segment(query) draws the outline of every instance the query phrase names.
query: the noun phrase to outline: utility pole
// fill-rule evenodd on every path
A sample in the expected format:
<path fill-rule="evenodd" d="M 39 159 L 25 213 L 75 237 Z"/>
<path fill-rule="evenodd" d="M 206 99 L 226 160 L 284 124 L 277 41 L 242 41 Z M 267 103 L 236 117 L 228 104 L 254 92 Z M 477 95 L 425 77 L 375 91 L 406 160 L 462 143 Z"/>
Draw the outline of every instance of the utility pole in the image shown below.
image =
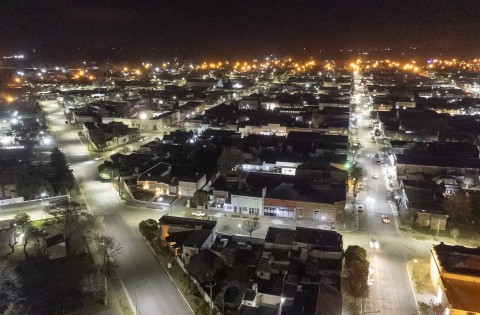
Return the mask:
<path fill-rule="evenodd" d="M 211 282 L 205 286 L 210 289 L 210 315 L 214 314 L 213 313 L 213 300 L 212 289 L 216 284 L 216 282 L 211 281 L 213 282 Z"/>

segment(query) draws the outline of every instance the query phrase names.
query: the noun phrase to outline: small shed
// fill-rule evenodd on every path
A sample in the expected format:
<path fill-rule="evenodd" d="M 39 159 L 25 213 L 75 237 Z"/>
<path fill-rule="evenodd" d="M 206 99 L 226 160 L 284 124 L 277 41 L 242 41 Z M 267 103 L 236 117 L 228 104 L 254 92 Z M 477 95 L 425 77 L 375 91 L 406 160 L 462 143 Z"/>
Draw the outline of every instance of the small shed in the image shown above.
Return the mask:
<path fill-rule="evenodd" d="M 67 253 L 66 250 L 65 237 L 63 233 L 62 233 L 55 235 L 45 238 L 46 245 L 47 249 L 47 254 L 50 260 L 55 259 L 66 257 Z"/>

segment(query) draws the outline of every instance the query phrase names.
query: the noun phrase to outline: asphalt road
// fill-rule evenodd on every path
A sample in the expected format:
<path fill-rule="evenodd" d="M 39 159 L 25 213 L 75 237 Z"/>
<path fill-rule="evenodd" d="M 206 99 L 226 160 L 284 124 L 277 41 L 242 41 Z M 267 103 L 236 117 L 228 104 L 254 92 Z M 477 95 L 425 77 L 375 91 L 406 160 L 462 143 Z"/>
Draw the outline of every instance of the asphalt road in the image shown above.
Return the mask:
<path fill-rule="evenodd" d="M 399 234 L 393 213 L 394 208 L 388 199 L 389 175 L 394 175 L 394 170 L 391 166 L 386 149 L 382 144 L 372 142 L 370 133 L 372 129 L 368 128 L 369 118 L 368 111 L 358 106 L 355 114 L 357 118 L 356 135 L 360 140 L 362 147 L 356 160 L 367 172 L 364 182 L 364 189 L 358 194 L 357 203 L 364 205 L 364 212 L 359 214 L 359 228 L 358 232 L 344 235 L 345 248 L 352 243 L 366 248 L 371 267 L 373 271 L 369 297 L 364 299 L 363 306 L 363 312 L 378 312 L 382 314 L 401 315 L 417 314 L 416 303 L 406 266 L 407 261 L 417 258 L 428 258 L 431 246 L 428 242 L 413 241 Z M 379 244 L 379 248 L 370 248 L 370 239 L 375 239 Z M 382 215 L 388 215 L 390 219 L 390 224 L 383 223 L 381 219 Z M 363 94 L 362 90 L 355 92 Z M 378 152 L 379 158 L 374 157 Z M 373 175 L 379 176 L 374 180 Z M 383 164 L 378 165 L 377 160 Z"/>

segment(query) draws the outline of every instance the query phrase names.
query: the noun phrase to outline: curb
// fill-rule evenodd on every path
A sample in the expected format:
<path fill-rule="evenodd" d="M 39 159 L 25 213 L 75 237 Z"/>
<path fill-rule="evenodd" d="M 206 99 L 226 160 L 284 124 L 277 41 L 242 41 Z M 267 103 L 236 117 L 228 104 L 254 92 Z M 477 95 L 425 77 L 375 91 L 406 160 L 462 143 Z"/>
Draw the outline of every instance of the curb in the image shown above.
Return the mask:
<path fill-rule="evenodd" d="M 409 264 L 413 264 L 415 259 L 407 262 L 405 265 L 409 279 L 409 283 L 410 283 L 415 302 L 417 314 L 419 314 L 418 303 L 416 293 L 414 286 L 412 276 L 413 278 L 413 266 L 412 269 L 412 275 L 409 271 Z"/>
<path fill-rule="evenodd" d="M 156 259 L 160 264 L 171 281 L 172 283 L 175 287 L 186 304 L 190 310 L 192 314 L 196 314 L 195 313 L 188 302 L 187 301 L 185 297 L 177 286 L 170 274 L 158 257 L 154 250 L 148 241 L 142 235 L 142 237 L 147 244 L 150 249 L 154 255 Z"/>

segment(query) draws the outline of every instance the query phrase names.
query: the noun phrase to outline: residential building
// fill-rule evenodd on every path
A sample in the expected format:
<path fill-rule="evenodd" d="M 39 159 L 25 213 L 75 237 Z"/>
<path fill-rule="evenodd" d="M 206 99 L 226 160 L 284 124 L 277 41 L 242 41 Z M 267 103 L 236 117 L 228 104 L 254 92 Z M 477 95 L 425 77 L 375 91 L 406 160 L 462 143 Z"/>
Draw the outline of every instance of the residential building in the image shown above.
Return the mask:
<path fill-rule="evenodd" d="M 430 259 L 430 275 L 432 283 L 436 293 L 437 301 L 447 306 L 449 315 L 467 315 L 480 314 L 480 284 L 480 248 L 472 248 L 456 245 L 446 245 L 443 242 L 432 247 Z"/>

